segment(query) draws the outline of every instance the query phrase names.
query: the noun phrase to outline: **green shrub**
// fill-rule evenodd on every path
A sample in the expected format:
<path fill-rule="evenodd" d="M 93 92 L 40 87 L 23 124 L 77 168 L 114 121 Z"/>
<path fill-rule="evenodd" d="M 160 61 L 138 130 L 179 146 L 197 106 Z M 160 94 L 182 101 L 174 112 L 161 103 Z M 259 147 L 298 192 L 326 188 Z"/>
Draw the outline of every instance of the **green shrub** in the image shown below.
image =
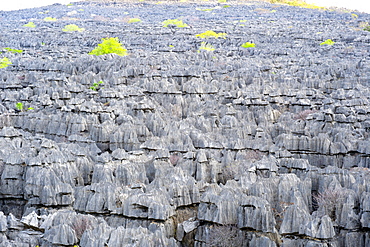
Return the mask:
<path fill-rule="evenodd" d="M 209 11 L 207 12 L 212 11 L 215 9 L 211 8 L 204 9 L 200 8 L 196 8 L 196 10 L 203 11 Z"/>
<path fill-rule="evenodd" d="M 70 25 L 66 25 L 62 30 L 62 31 L 67 32 L 74 32 L 76 31 L 81 32 L 85 30 L 84 28 L 79 28 L 77 25 L 73 24 L 68 24 Z"/>
<path fill-rule="evenodd" d="M 23 103 L 19 102 L 17 104 L 16 102 L 16 107 L 19 111 L 23 111 Z"/>
<path fill-rule="evenodd" d="M 7 48 L 3 48 L 9 52 L 14 53 L 12 54 L 21 53 L 24 51 L 19 49 L 14 49 L 6 47 Z"/>
<path fill-rule="evenodd" d="M 240 46 L 244 48 L 249 48 L 257 46 L 254 44 L 256 43 L 245 42 L 247 43 L 244 43 Z"/>
<path fill-rule="evenodd" d="M 209 30 L 203 33 L 197 34 L 196 37 L 204 38 L 208 38 L 207 39 L 212 37 L 217 38 L 221 37 L 225 39 L 226 39 L 227 34 L 225 33 L 217 33 L 211 30 Z"/>
<path fill-rule="evenodd" d="M 93 85 L 89 88 L 94 91 L 97 91 L 101 88 L 98 86 L 101 86 L 99 85 L 104 83 L 101 79 L 101 81 L 93 83 Z"/>
<path fill-rule="evenodd" d="M 3 68 L 9 67 L 7 66 L 12 64 L 10 60 L 6 57 L 5 57 L 1 59 L 0 60 L 0 69 Z"/>
<path fill-rule="evenodd" d="M 321 43 L 320 45 L 333 45 L 335 42 L 330 39 L 327 39 L 327 40 Z"/>
<path fill-rule="evenodd" d="M 128 55 L 127 51 L 119 42 L 118 37 L 114 38 L 110 37 L 112 38 L 103 38 L 101 44 L 98 44 L 98 46 L 90 52 L 87 54 L 92 55 L 98 55 L 96 56 L 107 54 L 114 53 L 120 56 L 124 56 Z"/>
<path fill-rule="evenodd" d="M 168 19 L 162 22 L 163 27 L 168 27 L 170 25 L 174 25 L 180 28 L 184 27 L 188 27 L 188 25 L 181 20 L 175 19 Z"/>
<path fill-rule="evenodd" d="M 370 32 L 370 26 L 367 26 L 362 30 Z"/>
<path fill-rule="evenodd" d="M 27 22 L 29 23 L 22 25 L 25 27 L 35 28 L 37 26 L 32 22 Z"/>
<path fill-rule="evenodd" d="M 17 109 L 17 110 L 22 111 L 24 110 L 24 104 L 20 102 L 19 102 L 15 105 Z M 31 110 L 35 110 L 34 109 L 33 107 L 29 107 L 28 106 L 27 111 Z"/>
<path fill-rule="evenodd" d="M 304 1 L 300 0 L 270 0 L 270 3 L 278 3 L 287 4 L 293 6 L 306 8 L 315 9 L 325 9 L 324 7 L 320 7 L 313 4 L 309 4 Z"/>
<path fill-rule="evenodd" d="M 137 18 L 130 18 L 128 21 L 128 23 L 132 23 L 141 22 L 141 19 Z"/>
<path fill-rule="evenodd" d="M 47 21 L 57 21 L 57 19 L 52 17 L 46 17 L 42 20 Z"/>

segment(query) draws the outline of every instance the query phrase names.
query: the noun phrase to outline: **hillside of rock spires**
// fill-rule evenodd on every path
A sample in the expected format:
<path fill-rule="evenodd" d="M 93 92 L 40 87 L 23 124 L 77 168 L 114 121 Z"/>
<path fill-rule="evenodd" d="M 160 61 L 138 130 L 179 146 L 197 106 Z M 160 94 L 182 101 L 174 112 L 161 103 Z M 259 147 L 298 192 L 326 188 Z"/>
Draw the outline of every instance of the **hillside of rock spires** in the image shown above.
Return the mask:
<path fill-rule="evenodd" d="M 94 2 L 90 1 L 13 11 L 0 11 L 0 246 L 9 247 L 77 247 L 191 247 L 367 247 L 370 243 L 370 14 L 337 9 L 313 9 L 259 1 Z M 112 53 L 95 55 L 91 52 L 108 40 L 118 42 L 125 54 Z M 65 30 L 66 25 L 77 25 L 79 30 Z"/>

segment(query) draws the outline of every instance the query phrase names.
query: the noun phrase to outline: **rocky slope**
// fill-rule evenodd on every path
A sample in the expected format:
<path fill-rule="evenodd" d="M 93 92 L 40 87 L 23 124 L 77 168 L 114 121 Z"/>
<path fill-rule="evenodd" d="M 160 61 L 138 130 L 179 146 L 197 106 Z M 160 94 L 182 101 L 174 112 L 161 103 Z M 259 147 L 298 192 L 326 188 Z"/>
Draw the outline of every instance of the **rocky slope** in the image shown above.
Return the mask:
<path fill-rule="evenodd" d="M 261 2 L 231 3 L 229 7 L 215 3 L 144 3 L 130 4 L 76 3 L 71 6 L 54 5 L 49 7 L 0 13 L 0 46 L 24 50 L 15 54 L 4 50 L 0 57 L 8 57 L 13 64 L 0 70 L 0 246 L 9 246 L 203 246 L 370 246 L 370 171 L 370 88 L 370 33 L 359 27 L 370 19 L 369 14 L 305 9 Z M 118 37 L 130 55 L 122 57 L 112 54 L 96 56 L 86 54 L 106 37 Z M 181 19 L 190 26 L 185 28 L 163 27 L 161 22 L 167 19 Z M 226 38 L 201 39 L 195 35 L 209 30 L 226 33 Z M 75 24 L 86 30 L 82 32 L 62 32 L 66 24 Z M 202 40 L 212 45 L 215 51 L 199 50 Z M 255 42 L 255 48 L 241 48 L 244 42 Z M 333 39 L 335 45 L 319 45 L 327 39 Z M 35 28 L 24 27 L 30 20 L 36 24 Z M 57 21 L 45 22 L 44 17 L 54 17 Z M 130 18 L 140 18 L 141 22 L 129 23 Z"/>

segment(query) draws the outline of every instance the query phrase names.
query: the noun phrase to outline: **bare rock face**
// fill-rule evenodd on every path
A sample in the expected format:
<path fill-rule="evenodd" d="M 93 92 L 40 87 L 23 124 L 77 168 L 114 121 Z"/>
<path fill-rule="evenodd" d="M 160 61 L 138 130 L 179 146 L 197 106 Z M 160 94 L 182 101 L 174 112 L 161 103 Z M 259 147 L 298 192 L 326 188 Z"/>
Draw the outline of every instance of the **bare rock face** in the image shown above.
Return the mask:
<path fill-rule="evenodd" d="M 238 209 L 238 228 L 250 228 L 259 231 L 273 233 L 275 232 L 275 219 L 273 215 L 272 210 L 269 204 L 266 200 L 254 196 L 250 196 L 243 199 Z"/>
<path fill-rule="evenodd" d="M 108 3 L 84 1 L 69 6 L 59 5 L 1 13 L 0 61 L 6 57 L 13 63 L 0 70 L 0 246 L 174 246 L 220 247 L 331 246 L 370 246 L 369 230 L 370 226 L 370 145 L 369 32 L 363 29 L 370 16 L 364 13 L 320 10 L 252 1 L 249 5 L 234 2 L 222 3 Z M 96 56 L 87 54 L 106 37 L 117 37 L 129 54 L 123 57 L 113 53 Z M 166 18 L 184 21 L 188 27 L 162 26 Z M 66 21 L 85 29 L 82 33 L 62 31 Z M 225 37 L 200 38 L 205 31 L 213 31 Z M 52 22 L 44 21 L 46 13 L 58 20 Z M 30 21 L 35 22 L 35 29 L 23 25 Z M 335 44 L 321 44 L 331 38 Z M 246 47 L 246 42 L 254 43 L 255 47 Z M 141 22 L 131 22 L 134 17 L 140 18 Z M 23 49 L 21 53 L 10 49 Z"/>
<path fill-rule="evenodd" d="M 6 231 L 8 227 L 7 223 L 7 219 L 3 212 L 1 212 L 0 215 L 0 230 L 1 232 L 5 232 Z"/>

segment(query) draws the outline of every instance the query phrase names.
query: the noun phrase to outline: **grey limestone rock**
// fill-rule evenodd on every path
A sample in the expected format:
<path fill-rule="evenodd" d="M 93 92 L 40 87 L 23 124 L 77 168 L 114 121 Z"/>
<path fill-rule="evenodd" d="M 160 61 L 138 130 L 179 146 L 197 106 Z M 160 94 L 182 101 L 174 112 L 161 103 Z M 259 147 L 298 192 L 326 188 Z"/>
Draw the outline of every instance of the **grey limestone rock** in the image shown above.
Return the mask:
<path fill-rule="evenodd" d="M 159 190 L 155 190 L 145 193 L 139 190 L 131 190 L 126 194 L 121 194 L 122 209 L 122 213 L 124 216 L 142 219 L 165 220 L 169 219 L 175 213 L 173 204 L 171 199 L 166 192 Z"/>
<path fill-rule="evenodd" d="M 304 211 L 308 212 L 311 205 L 311 180 L 308 178 L 302 181 L 294 174 L 283 174 L 280 178 L 280 182 L 278 186 L 278 199 L 280 204 L 278 209 L 281 210 L 281 206 L 285 204 L 293 204 L 299 207 Z"/>
<path fill-rule="evenodd" d="M 276 243 L 267 237 L 264 236 L 260 237 L 256 237 L 255 234 L 250 242 L 250 246 L 263 247 L 261 246 L 271 247 L 275 247 L 277 246 Z"/>
<path fill-rule="evenodd" d="M 3 212 L 1 210 L 0 215 L 0 232 L 4 232 L 6 231 L 8 227 L 7 226 L 7 219 Z"/>
<path fill-rule="evenodd" d="M 39 228 L 40 223 L 39 222 L 39 217 L 35 211 L 32 211 L 31 213 L 25 216 L 24 215 L 20 221 L 20 222 L 27 226 L 31 227 L 32 228 Z"/>
<path fill-rule="evenodd" d="M 324 216 L 320 218 L 314 217 L 307 217 L 306 221 L 302 223 L 300 230 L 299 230 L 301 234 L 304 234 L 311 237 L 321 239 L 332 239 L 335 235 L 334 227 L 333 223 L 331 219 L 328 215 L 324 215 Z"/>
<path fill-rule="evenodd" d="M 239 191 L 233 189 L 229 187 L 221 188 L 216 185 L 212 185 L 207 189 L 200 199 L 199 209 L 198 210 L 198 219 L 205 221 L 212 222 L 220 224 L 236 224 L 238 219 L 238 207 L 245 196 Z"/>
<path fill-rule="evenodd" d="M 125 228 L 121 226 L 111 232 L 110 237 L 108 242 L 108 246 L 115 246 L 119 247 L 130 246 L 139 246 L 148 247 L 163 246 L 178 247 L 174 239 L 169 239 L 164 236 L 160 231 L 151 232 L 146 228 L 141 227 L 135 228 Z"/>
<path fill-rule="evenodd" d="M 137 4 L 83 1 L 70 6 L 58 5 L 15 11 L 0 11 L 1 46 L 24 50 L 14 54 L 6 49 L 0 51 L 13 63 L 0 71 L 0 246 L 143 246 L 334 246 L 369 245 L 370 209 L 369 154 L 370 108 L 368 32 L 352 29 L 370 18 L 368 14 L 359 12 L 324 11 L 256 1 L 248 5 L 229 2 L 230 7 L 209 2 L 195 5 L 185 3 L 155 4 L 150 1 Z M 117 37 L 130 54 L 121 57 L 115 54 L 96 56 L 87 54 L 100 42 L 102 37 Z M 206 30 L 228 33 L 225 38 L 203 40 L 195 35 Z M 179 18 L 190 26 L 185 28 L 163 27 L 160 23 L 167 18 Z M 72 18 L 85 32 L 62 32 L 62 23 Z M 54 22 L 38 21 L 44 18 L 47 10 L 59 21 Z M 215 47 L 214 51 L 199 50 L 202 40 Z M 35 20 L 36 28 L 23 27 L 25 20 Z M 335 45 L 319 45 L 327 39 L 334 39 Z M 240 47 L 245 42 L 254 42 L 256 47 Z M 141 22 L 129 23 L 134 16 L 142 18 Z M 24 104 L 20 110 L 16 103 Z"/>
<path fill-rule="evenodd" d="M 56 172 L 60 172 L 64 169 L 58 170 L 49 169 L 39 166 L 31 166 L 27 171 L 25 175 L 25 196 L 29 199 L 32 204 L 57 205 L 71 205 L 74 200 L 73 192 L 74 194 L 73 188 L 70 184 L 65 182 L 63 178 L 59 176 Z M 63 168 L 60 166 L 66 166 L 66 171 L 70 170 L 68 164 L 59 165 L 60 168 Z M 68 180 L 68 177 L 65 178 Z"/>
<path fill-rule="evenodd" d="M 115 212 L 117 211 L 116 198 L 116 191 L 117 187 L 110 182 L 103 182 L 99 183 L 95 183 L 82 187 L 77 187 L 75 191 L 75 200 L 73 205 L 74 209 L 83 212 L 102 213 Z"/>
<path fill-rule="evenodd" d="M 308 212 L 295 205 L 291 205 L 286 208 L 283 216 L 283 220 L 279 231 L 280 234 L 295 234 L 300 232 L 300 230 L 304 224 L 308 221 L 310 221 L 310 216 Z"/>
<path fill-rule="evenodd" d="M 178 224 L 176 230 L 176 239 L 180 241 L 182 241 L 184 237 L 185 234 L 190 232 L 197 228 L 200 224 L 200 222 L 194 218 L 191 218 L 183 222 Z"/>
<path fill-rule="evenodd" d="M 72 227 L 66 224 L 60 224 L 58 225 L 50 228 L 45 231 L 44 238 L 48 241 L 53 244 L 60 245 L 72 245 L 76 244 L 78 240 L 77 239 L 76 234 Z"/>
<path fill-rule="evenodd" d="M 261 198 L 253 196 L 243 197 L 238 208 L 237 215 L 238 221 L 238 227 L 241 228 L 253 229 L 257 231 L 268 232 L 274 233 L 276 231 L 275 226 L 276 222 L 270 205 L 267 201 Z"/>
<path fill-rule="evenodd" d="M 349 247 L 362 246 L 366 246 L 365 242 L 365 238 L 364 233 L 358 232 L 348 232 L 345 236 L 344 246 Z"/>
<path fill-rule="evenodd" d="M 17 219 L 11 212 L 7 217 L 7 221 L 8 229 L 18 230 L 22 230 L 23 229 L 23 225 L 20 223 L 19 219 Z"/>
<path fill-rule="evenodd" d="M 111 233 L 113 229 L 104 221 L 103 222 L 98 224 L 96 227 L 88 229 L 83 233 L 80 243 L 81 246 L 91 246 L 102 247 L 106 246 L 109 239 Z"/>
<path fill-rule="evenodd" d="M 199 189 L 194 178 L 190 176 L 185 175 L 181 169 L 176 167 L 175 169 L 169 169 L 167 173 L 163 174 L 156 174 L 156 177 L 147 188 L 149 192 L 151 191 L 160 190 L 160 188 L 166 188 L 168 194 L 171 199 L 172 203 L 176 208 L 186 206 L 197 204 L 200 202 L 200 194 Z"/>

